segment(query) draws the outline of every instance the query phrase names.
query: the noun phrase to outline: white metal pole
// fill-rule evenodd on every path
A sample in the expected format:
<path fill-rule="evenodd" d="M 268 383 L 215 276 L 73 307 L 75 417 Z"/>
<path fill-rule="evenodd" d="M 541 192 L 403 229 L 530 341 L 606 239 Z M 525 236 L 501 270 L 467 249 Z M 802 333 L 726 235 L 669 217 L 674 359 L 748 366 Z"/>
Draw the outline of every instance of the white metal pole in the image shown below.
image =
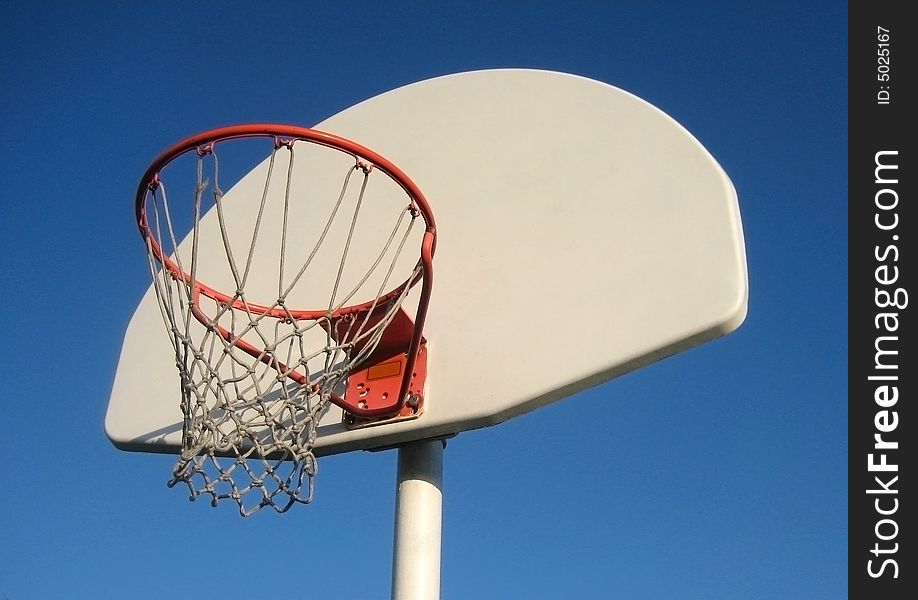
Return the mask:
<path fill-rule="evenodd" d="M 439 600 L 442 511 L 442 473 L 444 440 L 427 440 L 408 444 L 399 448 L 398 458 L 392 585 L 392 600 Z"/>

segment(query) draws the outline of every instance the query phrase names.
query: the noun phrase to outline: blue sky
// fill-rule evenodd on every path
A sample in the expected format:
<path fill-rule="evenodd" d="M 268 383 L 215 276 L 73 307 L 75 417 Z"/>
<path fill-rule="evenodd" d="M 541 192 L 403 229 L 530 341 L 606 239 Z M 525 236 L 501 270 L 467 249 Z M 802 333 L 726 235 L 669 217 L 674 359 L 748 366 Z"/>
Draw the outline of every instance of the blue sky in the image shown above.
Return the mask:
<path fill-rule="evenodd" d="M 5 484 L 0 491 L 0 598 L 159 598 L 172 595 L 293 594 L 317 598 L 387 598 L 389 592 L 395 453 L 360 453 L 323 459 L 317 502 L 282 515 L 264 514 L 242 521 L 229 505 L 216 510 L 165 487 L 172 457 L 121 453 L 109 445 L 101 426 L 124 328 L 150 277 L 132 217 L 133 188 L 157 152 L 190 133 L 219 125 L 255 121 L 313 124 L 356 102 L 410 82 L 454 72 L 493 67 L 533 67 L 575 73 L 616 85 L 657 105 L 689 129 L 721 163 L 738 189 L 746 236 L 751 290 L 748 321 L 732 335 L 497 427 L 460 435 L 446 448 L 442 598 L 837 599 L 847 594 L 847 13 L 842 2 L 774 2 L 741 8 L 732 2 L 406 3 L 399 7 L 356 3 L 86 3 L 63 6 L 4 1 L 0 6 L 0 113 L 1 255 L 4 335 Z"/>

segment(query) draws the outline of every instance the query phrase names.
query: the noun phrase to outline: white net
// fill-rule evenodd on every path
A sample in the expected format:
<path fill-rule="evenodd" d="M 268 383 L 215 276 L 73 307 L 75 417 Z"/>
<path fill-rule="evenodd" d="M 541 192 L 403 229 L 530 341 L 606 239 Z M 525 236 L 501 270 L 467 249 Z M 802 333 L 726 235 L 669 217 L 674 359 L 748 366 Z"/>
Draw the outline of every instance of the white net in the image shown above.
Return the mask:
<path fill-rule="evenodd" d="M 351 154 L 302 140 L 276 140 L 268 157 L 252 169 L 223 146 L 265 144 L 263 138 L 214 143 L 184 155 L 187 164 L 169 163 L 170 177 L 194 181 L 193 190 L 171 205 L 164 174 L 160 172 L 148 191 L 144 209 L 149 229 L 146 239 L 154 285 L 180 376 L 183 423 L 182 451 L 168 485 L 186 484 L 192 499 L 207 495 L 213 505 L 231 499 L 245 517 L 267 506 L 283 513 L 295 504 L 312 501 L 317 464 L 313 450 L 320 420 L 344 394 L 348 375 L 373 353 L 422 271 L 417 255 L 402 251 L 417 241 L 417 210 L 407 193 L 386 174 Z M 227 163 L 244 176 L 227 175 Z M 192 232 L 181 241 L 176 230 Z"/>

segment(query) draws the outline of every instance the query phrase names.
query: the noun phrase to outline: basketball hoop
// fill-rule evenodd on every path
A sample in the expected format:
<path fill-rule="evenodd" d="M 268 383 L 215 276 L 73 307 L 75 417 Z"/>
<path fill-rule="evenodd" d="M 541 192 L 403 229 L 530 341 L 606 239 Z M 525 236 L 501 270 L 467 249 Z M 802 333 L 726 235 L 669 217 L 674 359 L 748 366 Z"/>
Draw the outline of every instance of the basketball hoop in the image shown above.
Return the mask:
<path fill-rule="evenodd" d="M 155 291 L 180 375 L 183 422 L 182 453 L 169 484 L 186 483 L 193 499 L 208 494 L 215 506 L 221 499 L 233 499 L 245 517 L 267 505 L 281 512 L 312 499 L 316 463 L 313 448 L 319 418 L 334 404 L 343 411 L 343 427 L 358 427 L 417 417 L 423 408 L 427 347 L 422 332 L 431 292 L 436 231 L 432 212 L 422 192 L 403 172 L 384 157 L 356 143 L 334 135 L 301 127 L 257 124 L 214 129 L 186 139 L 161 154 L 145 172 L 137 192 L 136 217 L 147 250 Z M 251 202 L 249 235 L 239 240 L 238 225 L 228 226 L 223 204 Z M 167 171 L 182 180 L 182 169 L 195 185 L 180 204 L 169 205 Z M 316 190 L 309 169 L 341 169 L 340 190 Z M 364 223 L 359 220 L 362 205 L 391 203 L 391 223 Z M 247 170 L 253 156 L 262 163 L 248 176 L 233 181 L 225 193 L 223 183 L 240 150 Z M 347 260 L 357 244 L 374 244 L 373 260 L 356 266 Z M 291 235 L 291 222 L 304 218 L 315 224 L 312 238 Z M 419 257 L 412 260 L 409 249 L 417 242 Z M 305 298 L 317 304 L 293 307 Z M 191 233 L 182 241 L 183 221 Z"/>

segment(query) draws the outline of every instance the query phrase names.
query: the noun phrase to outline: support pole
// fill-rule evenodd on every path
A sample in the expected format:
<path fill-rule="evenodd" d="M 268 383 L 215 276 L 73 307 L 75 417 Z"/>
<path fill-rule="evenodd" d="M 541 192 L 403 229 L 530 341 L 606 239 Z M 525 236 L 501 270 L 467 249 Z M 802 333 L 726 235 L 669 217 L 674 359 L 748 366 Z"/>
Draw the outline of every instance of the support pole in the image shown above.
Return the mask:
<path fill-rule="evenodd" d="M 392 585 L 391 600 L 439 600 L 442 511 L 442 472 L 444 440 L 427 440 L 408 444 L 398 449 L 398 459 Z"/>

